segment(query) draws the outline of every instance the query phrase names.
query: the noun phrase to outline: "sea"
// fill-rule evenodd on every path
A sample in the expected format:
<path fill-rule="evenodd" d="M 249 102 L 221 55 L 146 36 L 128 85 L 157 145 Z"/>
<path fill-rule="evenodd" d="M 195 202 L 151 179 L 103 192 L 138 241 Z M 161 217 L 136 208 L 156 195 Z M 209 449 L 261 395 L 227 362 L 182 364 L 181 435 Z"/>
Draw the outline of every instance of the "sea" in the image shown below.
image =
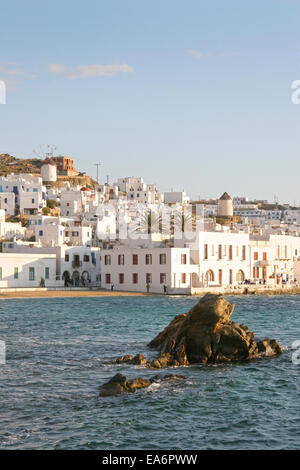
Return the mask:
<path fill-rule="evenodd" d="M 148 342 L 169 323 L 174 316 L 188 311 L 199 299 L 195 297 L 150 296 L 137 297 L 115 297 L 0 299 L 0 339 L 6 347 L 6 362 L 0 365 L 0 449 L 92 449 L 96 450 L 155 449 L 159 450 L 278 449 L 300 449 L 300 363 L 292 344 L 300 340 L 300 296 L 256 296 L 226 297 L 236 305 L 231 320 L 246 324 L 259 337 L 276 338 L 283 347 L 283 354 L 279 357 L 225 365 L 196 365 L 155 371 L 139 366 L 111 364 L 111 360 L 119 355 L 143 353 L 151 359 L 155 353 L 147 348 Z M 99 387 L 117 373 L 121 373 L 129 379 L 169 373 L 183 374 L 186 378 L 178 382 L 161 382 L 132 394 L 106 398 L 98 398 Z"/>

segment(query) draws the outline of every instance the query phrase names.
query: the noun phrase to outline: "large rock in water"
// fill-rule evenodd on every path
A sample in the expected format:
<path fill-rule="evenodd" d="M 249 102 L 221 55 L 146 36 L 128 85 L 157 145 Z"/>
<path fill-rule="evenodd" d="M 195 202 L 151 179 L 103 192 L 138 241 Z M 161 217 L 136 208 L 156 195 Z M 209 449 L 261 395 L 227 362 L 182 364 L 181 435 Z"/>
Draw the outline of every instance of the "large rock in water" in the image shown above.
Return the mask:
<path fill-rule="evenodd" d="M 187 313 L 175 317 L 168 326 L 151 341 L 148 346 L 159 350 L 159 357 L 151 362 L 151 367 L 159 368 L 171 365 L 186 365 L 194 363 L 215 363 L 245 360 L 266 356 L 275 356 L 282 353 L 280 345 L 273 339 L 255 339 L 254 333 L 250 332 L 246 325 L 234 323 L 230 319 L 235 306 L 220 295 L 216 295 L 208 293 Z"/>

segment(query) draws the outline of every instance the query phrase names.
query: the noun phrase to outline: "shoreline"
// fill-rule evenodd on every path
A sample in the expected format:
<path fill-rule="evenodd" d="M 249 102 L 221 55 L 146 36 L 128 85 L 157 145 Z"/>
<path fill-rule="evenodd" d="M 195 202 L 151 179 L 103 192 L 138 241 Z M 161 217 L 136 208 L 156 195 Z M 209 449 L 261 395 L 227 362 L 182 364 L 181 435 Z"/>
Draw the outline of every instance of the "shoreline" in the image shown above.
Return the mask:
<path fill-rule="evenodd" d="M 97 290 L 50 290 L 41 288 L 39 289 L 30 290 L 20 288 L 16 288 L 11 291 L 6 290 L 2 293 L 0 289 L 0 299 L 37 298 L 61 298 L 90 297 L 133 297 L 156 296 L 164 296 L 164 294 L 158 293 L 154 293 L 123 291 Z M 237 290 L 215 289 L 211 288 L 204 291 L 190 294 L 178 294 L 172 293 L 166 295 L 168 296 L 178 296 L 201 297 L 209 292 L 227 296 L 277 296 L 300 295 L 300 287 L 296 287 L 289 289 L 251 289 Z"/>
<path fill-rule="evenodd" d="M 28 291 L 24 289 L 16 290 L 10 292 L 0 292 L 0 299 L 33 298 L 56 298 L 71 297 L 69 298 L 78 297 L 108 297 L 131 296 L 135 297 L 138 296 L 145 296 L 150 294 L 135 292 L 112 291 L 90 290 L 73 290 L 40 290 Z"/>

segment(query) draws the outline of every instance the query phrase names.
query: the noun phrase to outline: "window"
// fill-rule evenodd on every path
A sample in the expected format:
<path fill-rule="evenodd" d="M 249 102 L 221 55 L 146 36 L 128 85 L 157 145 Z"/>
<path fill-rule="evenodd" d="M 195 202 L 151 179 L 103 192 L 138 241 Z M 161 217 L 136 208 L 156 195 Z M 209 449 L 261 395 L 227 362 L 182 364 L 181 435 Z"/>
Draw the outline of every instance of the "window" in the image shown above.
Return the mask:
<path fill-rule="evenodd" d="M 181 276 L 181 283 L 185 284 L 186 282 L 186 273 L 182 273 Z"/>
<path fill-rule="evenodd" d="M 2 267 L 0 267 L 0 280 L 2 280 Z"/>
<path fill-rule="evenodd" d="M 124 283 L 124 273 L 119 273 L 119 283 L 122 284 Z"/>
<path fill-rule="evenodd" d="M 49 267 L 45 267 L 45 279 L 49 279 Z"/>
<path fill-rule="evenodd" d="M 267 261 L 267 253 L 265 252 L 263 252 L 263 260 L 266 261 Z"/>
<path fill-rule="evenodd" d="M 7 205 L 7 198 L 5 198 L 4 201 Z"/>
<path fill-rule="evenodd" d="M 133 284 L 137 284 L 138 282 L 138 274 L 137 273 L 133 273 L 132 277 L 133 279 Z"/>
<path fill-rule="evenodd" d="M 111 282 L 111 275 L 110 274 L 106 274 L 105 276 L 105 280 L 106 284 L 110 284 Z"/>
<path fill-rule="evenodd" d="M 215 254 L 215 248 L 213 244 L 212 246 L 212 250 L 211 253 L 213 257 Z"/>
<path fill-rule="evenodd" d="M 32 202 L 33 205 L 35 201 L 35 200 L 33 197 Z"/>
<path fill-rule="evenodd" d="M 41 229 L 39 232 L 39 236 L 43 236 L 43 231 Z"/>
<path fill-rule="evenodd" d="M 69 254 L 65 254 L 65 262 L 69 262 Z"/>
<path fill-rule="evenodd" d="M 152 273 L 146 273 L 146 284 L 148 284 L 152 283 Z"/>
<path fill-rule="evenodd" d="M 186 264 L 187 262 L 187 258 L 186 254 L 182 254 L 181 257 L 181 264 Z"/>
<path fill-rule="evenodd" d="M 246 260 L 246 247 L 244 244 L 242 247 L 242 260 Z"/>
<path fill-rule="evenodd" d="M 222 245 L 218 245 L 218 259 L 221 260 L 222 258 Z"/>
<path fill-rule="evenodd" d="M 89 262 L 90 258 L 89 255 L 84 255 L 83 258 L 84 263 L 85 262 Z"/>
<path fill-rule="evenodd" d="M 15 267 L 14 270 L 14 279 L 18 279 L 18 267 Z"/>
<path fill-rule="evenodd" d="M 166 282 L 166 273 L 160 273 L 160 284 L 165 284 Z"/>
<path fill-rule="evenodd" d="M 105 255 L 105 265 L 111 265 L 111 255 Z"/>
<path fill-rule="evenodd" d="M 138 255 L 136 254 L 135 253 L 132 257 L 132 263 L 133 265 L 137 265 L 138 263 Z"/>
<path fill-rule="evenodd" d="M 118 265 L 124 265 L 124 255 L 118 255 Z"/>
<path fill-rule="evenodd" d="M 232 245 L 229 245 L 229 255 L 228 253 L 229 260 L 232 260 L 233 256 L 233 249 Z"/>
<path fill-rule="evenodd" d="M 148 265 L 152 265 L 152 254 L 146 254 L 145 257 L 145 264 Z"/>
<path fill-rule="evenodd" d="M 29 279 L 30 281 L 34 281 L 35 277 L 35 271 L 34 267 L 30 267 L 29 270 Z"/>
<path fill-rule="evenodd" d="M 286 260 L 288 257 L 288 248 L 285 244 L 284 251 Z"/>
<path fill-rule="evenodd" d="M 160 263 L 161 265 L 166 264 L 166 254 L 160 254 L 159 257 Z"/>
<path fill-rule="evenodd" d="M 204 259 L 208 259 L 208 246 L 206 243 L 204 246 Z"/>
<path fill-rule="evenodd" d="M 254 252 L 254 260 L 257 261 L 258 259 L 258 252 Z"/>
<path fill-rule="evenodd" d="M 37 188 L 33 188 L 33 192 L 38 192 L 38 189 Z"/>

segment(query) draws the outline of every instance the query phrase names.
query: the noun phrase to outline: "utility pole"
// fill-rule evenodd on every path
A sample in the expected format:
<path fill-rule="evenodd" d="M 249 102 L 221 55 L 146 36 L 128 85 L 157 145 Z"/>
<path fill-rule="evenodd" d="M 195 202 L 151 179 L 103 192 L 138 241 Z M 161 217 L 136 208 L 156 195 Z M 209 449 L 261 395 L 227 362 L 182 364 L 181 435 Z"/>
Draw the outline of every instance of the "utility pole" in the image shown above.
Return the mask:
<path fill-rule="evenodd" d="M 98 185 L 99 183 L 99 168 L 101 165 L 101 163 L 95 163 L 94 165 L 96 166 L 97 170 L 97 179 L 96 177 L 97 180 Z"/>

